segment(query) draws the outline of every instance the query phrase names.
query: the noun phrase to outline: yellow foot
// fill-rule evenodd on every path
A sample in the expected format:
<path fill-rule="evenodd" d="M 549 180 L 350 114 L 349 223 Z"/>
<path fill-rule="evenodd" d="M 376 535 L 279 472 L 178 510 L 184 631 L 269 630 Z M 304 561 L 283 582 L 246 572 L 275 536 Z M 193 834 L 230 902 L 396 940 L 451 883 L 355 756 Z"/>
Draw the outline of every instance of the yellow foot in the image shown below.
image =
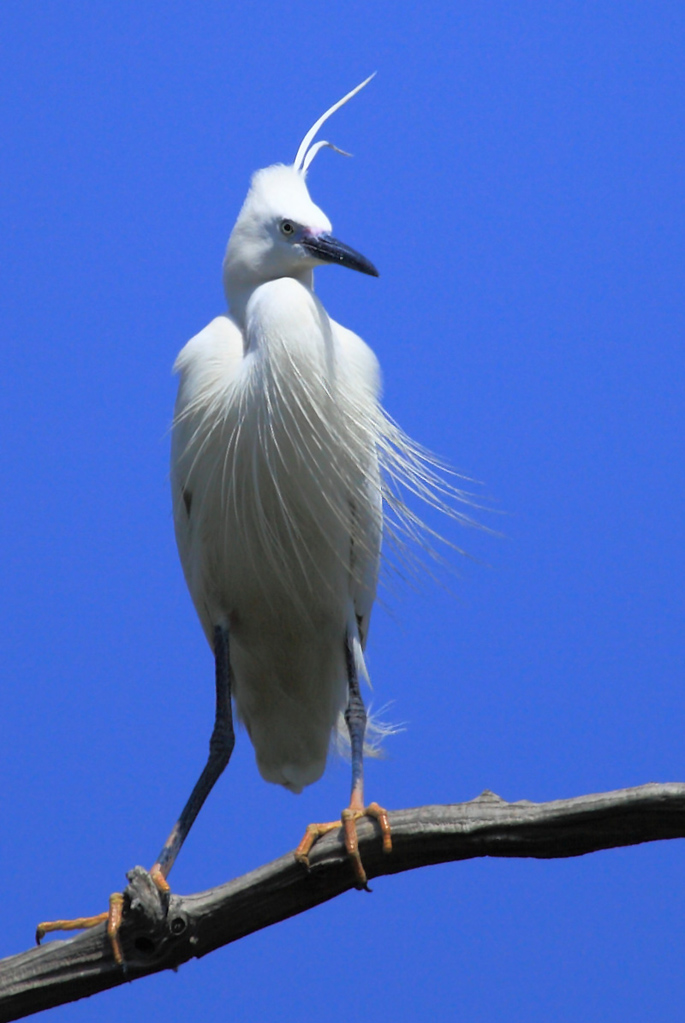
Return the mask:
<path fill-rule="evenodd" d="M 58 920 L 40 923 L 36 930 L 36 941 L 38 945 L 47 933 L 85 929 L 107 922 L 107 933 L 115 960 L 119 965 L 123 965 L 123 955 L 118 934 L 121 924 L 123 914 L 124 896 L 120 893 L 113 893 L 109 899 L 109 907 L 108 911 L 94 916 L 77 918 L 69 920 Z"/>
<path fill-rule="evenodd" d="M 365 816 L 371 817 L 378 821 L 381 828 L 384 853 L 392 852 L 392 837 L 387 811 L 374 802 L 362 809 L 349 807 L 343 810 L 340 821 L 308 825 L 305 833 L 294 854 L 297 861 L 309 868 L 309 853 L 315 843 L 319 838 L 342 825 L 346 850 L 351 861 L 357 888 L 368 888 L 366 875 L 358 849 L 357 820 Z"/>
<path fill-rule="evenodd" d="M 124 958 L 119 935 L 123 917 L 124 897 L 123 893 L 113 893 L 109 899 L 109 907 L 108 911 L 94 916 L 77 918 L 69 920 L 58 920 L 40 923 L 36 930 L 36 941 L 38 945 L 47 933 L 85 929 L 107 922 L 107 934 L 115 961 L 119 965 L 124 965 Z M 150 873 L 151 878 L 161 893 L 168 893 L 170 888 L 160 869 L 155 866 Z"/>

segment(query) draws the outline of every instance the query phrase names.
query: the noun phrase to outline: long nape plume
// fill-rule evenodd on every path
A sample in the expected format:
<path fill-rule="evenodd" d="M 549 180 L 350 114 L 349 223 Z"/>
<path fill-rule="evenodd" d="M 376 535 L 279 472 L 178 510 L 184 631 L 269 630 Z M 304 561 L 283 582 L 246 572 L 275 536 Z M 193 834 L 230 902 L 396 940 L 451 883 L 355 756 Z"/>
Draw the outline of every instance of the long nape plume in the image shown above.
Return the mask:
<path fill-rule="evenodd" d="M 294 169 L 304 175 L 317 152 L 325 146 L 336 149 L 330 142 L 319 142 L 310 150 L 310 146 L 321 127 L 334 113 L 344 105 L 371 81 L 377 72 L 375 72 L 333 105 L 322 115 L 318 119 L 305 135 L 298 149 L 293 165 Z"/>

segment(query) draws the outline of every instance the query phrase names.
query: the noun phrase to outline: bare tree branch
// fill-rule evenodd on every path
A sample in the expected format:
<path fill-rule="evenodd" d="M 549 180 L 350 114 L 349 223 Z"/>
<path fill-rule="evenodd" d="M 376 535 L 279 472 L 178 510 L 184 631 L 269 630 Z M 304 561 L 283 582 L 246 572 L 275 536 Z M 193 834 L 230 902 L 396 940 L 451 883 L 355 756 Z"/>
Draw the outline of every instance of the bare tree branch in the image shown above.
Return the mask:
<path fill-rule="evenodd" d="M 185 897 L 172 895 L 166 906 L 144 869 L 134 868 L 126 891 L 127 909 L 121 935 L 126 961 L 125 970 L 115 964 L 102 925 L 69 940 L 53 942 L 0 961 L 0 1023 L 81 998 L 155 972 L 171 968 L 336 897 L 353 887 L 352 873 L 338 833 L 333 833 L 319 841 L 312 852 L 309 874 L 295 862 L 292 853 L 215 889 Z M 539 804 L 523 801 L 509 804 L 487 791 L 471 803 L 430 806 L 390 813 L 394 849 L 391 855 L 382 854 L 377 824 L 365 820 L 359 824 L 360 849 L 369 879 L 429 865 L 484 856 L 554 858 L 571 857 L 603 849 L 685 836 L 685 783 L 655 784 Z"/>

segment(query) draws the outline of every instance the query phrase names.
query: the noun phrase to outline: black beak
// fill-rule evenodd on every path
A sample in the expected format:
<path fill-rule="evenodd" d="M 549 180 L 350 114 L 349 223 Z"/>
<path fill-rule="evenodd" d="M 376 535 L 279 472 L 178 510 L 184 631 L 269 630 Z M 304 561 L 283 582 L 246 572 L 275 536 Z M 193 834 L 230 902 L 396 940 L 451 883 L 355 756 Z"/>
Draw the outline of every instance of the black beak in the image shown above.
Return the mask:
<path fill-rule="evenodd" d="M 313 257 L 323 262 L 336 263 L 342 266 L 373 276 L 378 277 L 379 273 L 373 264 L 358 252 L 329 235 L 304 236 L 299 243 Z"/>

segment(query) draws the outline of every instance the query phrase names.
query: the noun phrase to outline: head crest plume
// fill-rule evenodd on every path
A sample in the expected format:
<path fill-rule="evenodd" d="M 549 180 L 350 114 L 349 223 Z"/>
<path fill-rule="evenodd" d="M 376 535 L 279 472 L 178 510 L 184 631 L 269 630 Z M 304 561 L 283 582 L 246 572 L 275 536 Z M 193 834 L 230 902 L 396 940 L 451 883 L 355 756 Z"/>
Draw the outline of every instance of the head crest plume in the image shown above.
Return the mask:
<path fill-rule="evenodd" d="M 318 119 L 305 135 L 298 149 L 293 166 L 295 170 L 305 175 L 314 158 L 322 147 L 329 147 L 344 155 L 351 155 L 326 141 L 320 141 L 313 145 L 311 144 L 319 130 L 326 120 L 353 97 L 375 77 L 376 71 L 333 105 L 322 115 Z"/>

